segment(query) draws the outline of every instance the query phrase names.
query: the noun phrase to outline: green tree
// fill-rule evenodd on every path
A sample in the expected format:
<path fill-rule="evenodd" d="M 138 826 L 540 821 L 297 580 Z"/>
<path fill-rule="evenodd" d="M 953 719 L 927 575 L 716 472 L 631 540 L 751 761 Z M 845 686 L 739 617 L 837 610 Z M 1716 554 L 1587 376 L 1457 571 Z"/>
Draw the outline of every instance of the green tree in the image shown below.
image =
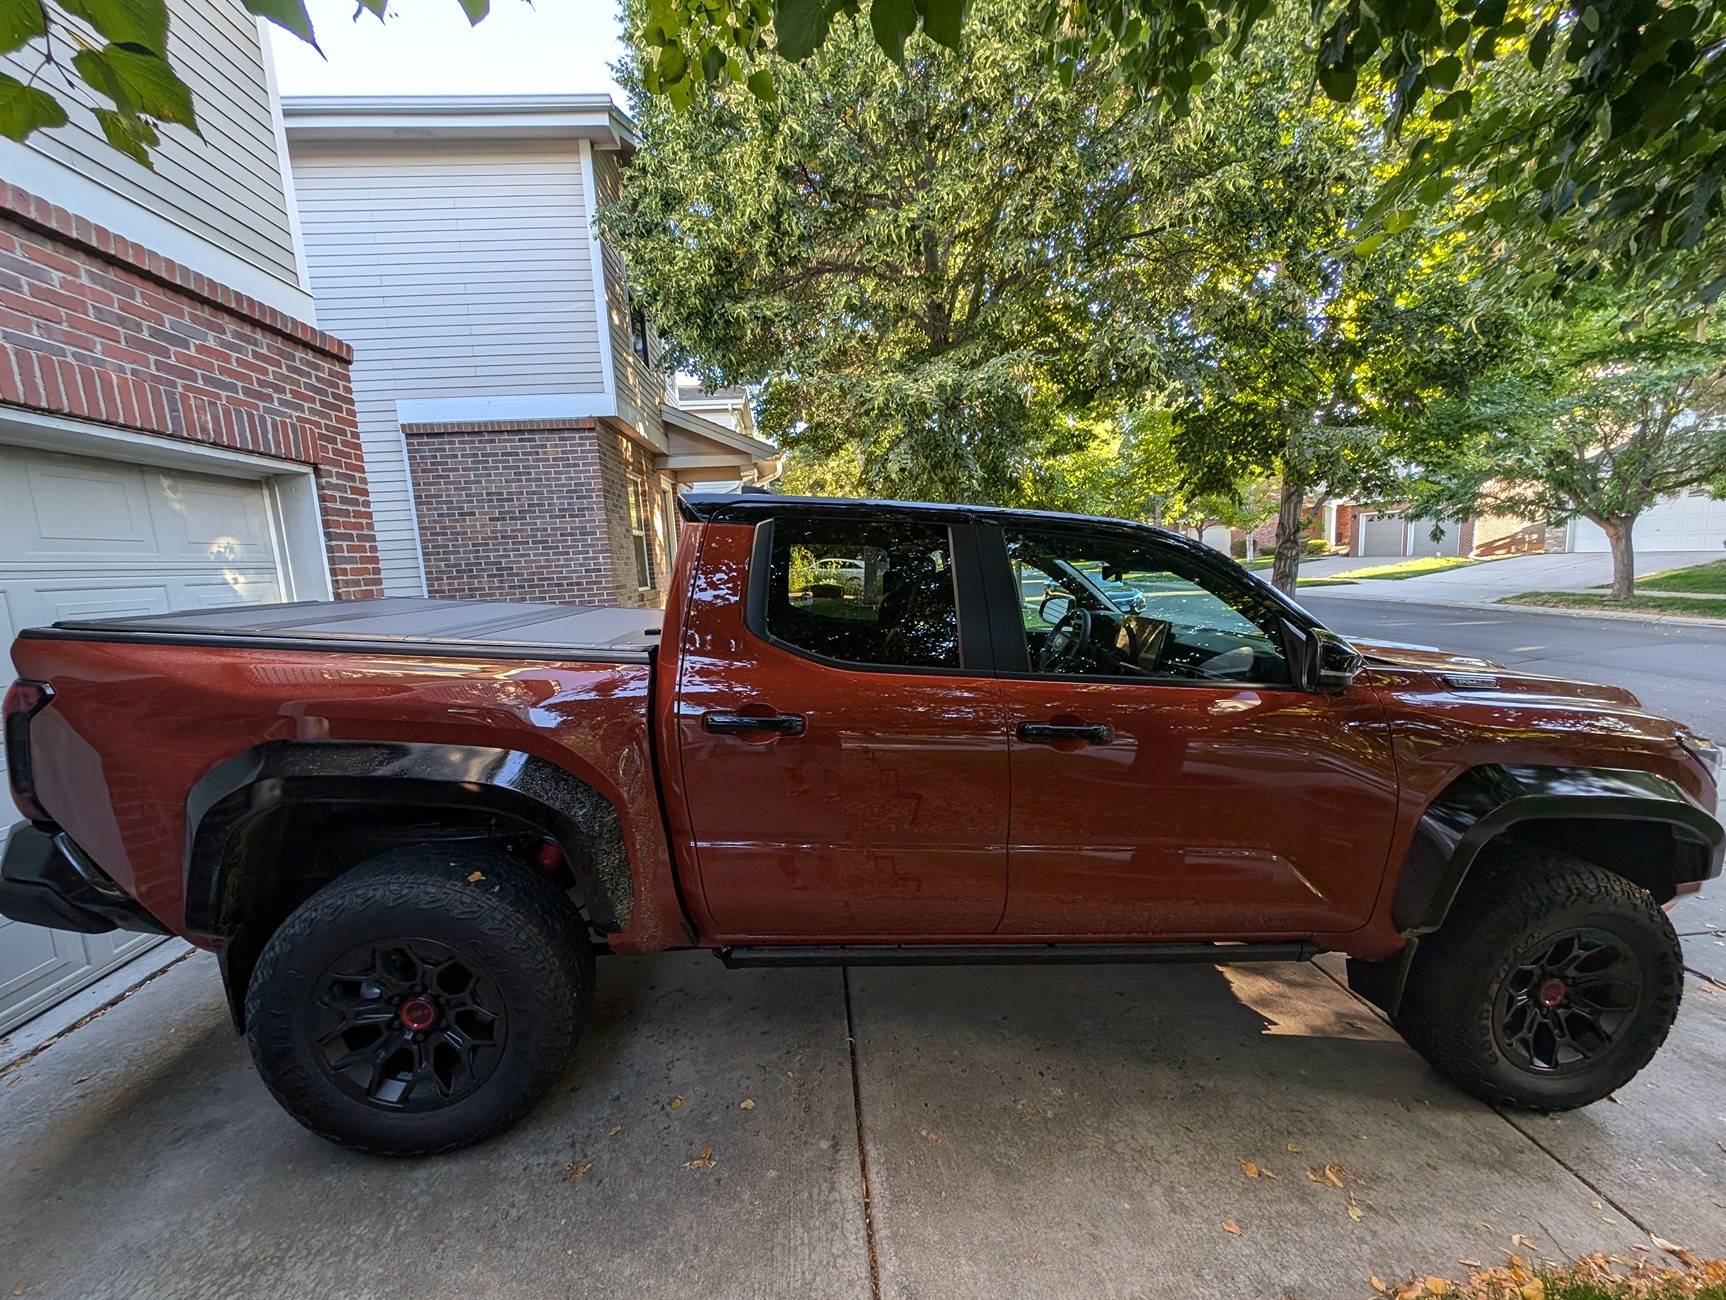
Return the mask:
<path fill-rule="evenodd" d="M 794 477 L 879 493 L 936 498 L 1014 499 L 1032 458 L 1081 446 L 1090 419 L 1144 387 L 1158 360 L 1145 324 L 1147 271 L 1161 254 L 1138 223 L 1143 196 L 1134 159 L 1154 147 L 1156 116 L 1119 78 L 1112 58 L 1080 67 L 1071 85 L 1038 75 L 1036 36 L 1008 0 L 993 0 L 963 62 L 918 42 L 897 71 L 863 28 L 843 23 L 821 58 L 784 70 L 776 102 L 762 107 L 746 88 L 722 85 L 682 113 L 660 97 L 634 95 L 643 143 L 628 173 L 624 199 L 601 215 L 606 231 L 622 248 L 641 299 L 666 342 L 670 362 L 716 382 L 762 382 L 760 426 L 793 452 Z M 635 69 L 623 69 L 624 81 L 639 93 Z"/>
<path fill-rule="evenodd" d="M 1509 514 L 1561 523 L 1580 516 L 1598 525 L 1610 540 L 1613 562 L 1612 595 L 1625 600 L 1634 594 L 1633 528 L 1638 517 L 1663 496 L 1701 486 L 1726 497 L 1726 344 L 1667 321 L 1630 327 L 1618 302 L 1597 295 L 1585 308 L 1546 317 L 1531 333 L 1529 346 L 1491 378 L 1461 397 L 1436 402 L 1427 415 L 1431 448 L 1449 448 L 1449 457 L 1432 462 L 1414 492 L 1417 511 L 1454 516 Z"/>
<path fill-rule="evenodd" d="M 1164 350 L 1169 370 L 1186 394 L 1175 412 L 1176 446 L 1194 493 L 1233 494 L 1241 483 L 1270 477 L 1279 485 L 1273 583 L 1286 592 L 1294 590 L 1311 512 L 1331 494 L 1369 492 L 1390 477 L 1424 402 L 1462 387 L 1496 355 L 1499 315 L 1453 261 L 1454 239 L 1436 241 L 1418 227 L 1341 256 L 1371 197 L 1371 181 L 1383 162 L 1369 124 L 1350 111 L 1310 109 L 1291 70 L 1299 45 L 1289 39 L 1279 46 L 1266 42 L 1207 87 L 1171 148 L 1205 155 L 1203 165 L 1187 167 L 1200 183 L 1159 187 L 1162 225 L 1178 243 L 1186 278 L 1172 290 Z"/>

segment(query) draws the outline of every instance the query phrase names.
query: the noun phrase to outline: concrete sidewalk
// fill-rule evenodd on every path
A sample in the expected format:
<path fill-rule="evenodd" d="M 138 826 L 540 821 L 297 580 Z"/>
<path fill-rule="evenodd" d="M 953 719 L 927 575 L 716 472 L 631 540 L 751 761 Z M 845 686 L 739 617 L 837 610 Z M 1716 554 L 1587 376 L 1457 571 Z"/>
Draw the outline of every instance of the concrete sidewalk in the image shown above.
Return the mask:
<path fill-rule="evenodd" d="M 1618 1099 L 1563 1118 L 1505 1117 L 1454 1092 L 1320 966 L 726 972 L 703 953 L 602 961 L 595 1021 L 558 1091 L 516 1130 L 482 1147 L 433 1160 L 391 1161 L 355 1156 L 306 1135 L 272 1104 L 228 1024 L 210 958 L 190 958 L 0 1077 L 0 1295 L 77 1298 L 114 1296 L 717 1297 L 1290 1296 L 1370 1296 L 1367 1277 L 1462 1272 L 1461 1259 L 1498 1261 L 1520 1233 L 1550 1256 L 1651 1246 L 1651 1232 L 1706 1254 L 1726 1254 L 1725 990 L 1694 977 L 1672 1042 Z M 1705 933 L 1719 911 L 1712 901 L 1685 904 L 1679 926 Z"/>
<path fill-rule="evenodd" d="M 1479 604 L 1489 604 L 1503 597 L 1531 591 L 1579 591 L 1611 585 L 1611 555 L 1603 553 L 1526 555 L 1486 561 L 1402 580 L 1357 580 L 1350 584 L 1315 588 L 1329 598 Z M 1726 558 L 1726 551 L 1704 552 L 1651 552 L 1635 556 L 1638 577 Z M 1304 577 L 1324 577 L 1351 570 L 1396 562 L 1394 558 L 1362 557 L 1331 557 L 1303 563 L 1299 574 Z"/>

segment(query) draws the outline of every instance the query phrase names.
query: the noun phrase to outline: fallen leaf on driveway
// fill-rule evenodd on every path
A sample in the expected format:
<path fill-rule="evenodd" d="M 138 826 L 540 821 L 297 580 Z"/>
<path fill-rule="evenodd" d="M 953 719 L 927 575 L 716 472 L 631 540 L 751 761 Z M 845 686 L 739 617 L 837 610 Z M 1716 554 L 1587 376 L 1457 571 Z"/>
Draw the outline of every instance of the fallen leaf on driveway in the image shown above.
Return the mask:
<path fill-rule="evenodd" d="M 476 870 L 468 874 L 466 878 L 469 883 L 477 883 L 485 881 L 487 877 L 481 872 Z"/>
<path fill-rule="evenodd" d="M 673 1110 L 680 1109 L 684 1104 L 684 1099 L 680 1096 L 676 1096 L 669 1102 L 669 1108 Z"/>
<path fill-rule="evenodd" d="M 620 1124 L 612 1127 L 608 1132 L 608 1136 L 615 1136 L 622 1132 L 624 1128 L 624 1126 Z"/>
<path fill-rule="evenodd" d="M 1322 1170 L 1310 1169 L 1305 1173 L 1308 1180 L 1318 1184 L 1327 1185 L 1340 1189 L 1345 1186 L 1343 1179 L 1347 1172 L 1346 1167 L 1339 1163 L 1333 1162 L 1325 1165 Z"/>
<path fill-rule="evenodd" d="M 1651 1234 L 1651 1240 L 1656 1247 L 1672 1255 L 1688 1266 L 1695 1266 L 1695 1260 L 1688 1248 L 1676 1244 L 1660 1236 Z"/>
<path fill-rule="evenodd" d="M 1286 1145 L 1286 1149 L 1289 1153 L 1298 1154 L 1302 1152 L 1299 1143 L 1291 1142 Z"/>
<path fill-rule="evenodd" d="M 697 1158 L 685 1163 L 684 1167 L 689 1169 L 696 1170 L 712 1168 L 715 1164 L 712 1147 L 704 1147 Z"/>
<path fill-rule="evenodd" d="M 1434 1276 L 1428 1276 L 1425 1281 L 1426 1291 L 1433 1296 L 1441 1296 L 1447 1294 L 1450 1289 L 1450 1283 L 1445 1278 Z"/>
<path fill-rule="evenodd" d="M 1389 1289 L 1386 1283 L 1376 1275 L 1369 1277 L 1369 1283 L 1373 1290 L 1381 1294 L 1387 1294 Z"/>
<path fill-rule="evenodd" d="M 90 1076 L 81 1076 L 73 1080 L 74 1085 L 80 1085 L 88 1081 Z"/>
<path fill-rule="evenodd" d="M 591 1162 L 577 1162 L 571 1161 L 564 1166 L 564 1176 L 568 1182 L 578 1182 L 584 1179 L 593 1167 Z"/>
<path fill-rule="evenodd" d="M 1232 1218 L 1228 1218 L 1223 1222 L 1222 1226 L 1225 1231 L 1238 1236 L 1242 1230 L 1236 1221 Z"/>
<path fill-rule="evenodd" d="M 1523 1234 L 1518 1233 L 1511 1236 L 1510 1240 L 1513 1245 L 1520 1246 L 1526 1249 L 1538 1249 L 1535 1241 Z"/>
<path fill-rule="evenodd" d="M 754 1100 L 746 1098 L 740 1104 L 740 1109 L 747 1111 L 754 1109 L 755 1105 Z"/>
<path fill-rule="evenodd" d="M 1242 1173 L 1249 1179 L 1258 1179 L 1262 1177 L 1275 1178 L 1274 1173 L 1267 1169 L 1262 1168 L 1254 1162 L 1249 1160 L 1240 1161 Z"/>
<path fill-rule="evenodd" d="M 1352 1221 L 1357 1222 L 1361 1222 L 1363 1215 L 1363 1211 L 1361 1207 L 1355 1200 L 1351 1194 L 1348 1199 L 1347 1208 L 1348 1214 Z"/>
<path fill-rule="evenodd" d="M 1544 1283 L 1540 1278 L 1536 1277 L 1523 1284 L 1520 1289 L 1521 1300 L 1545 1300 L 1545 1294 Z"/>

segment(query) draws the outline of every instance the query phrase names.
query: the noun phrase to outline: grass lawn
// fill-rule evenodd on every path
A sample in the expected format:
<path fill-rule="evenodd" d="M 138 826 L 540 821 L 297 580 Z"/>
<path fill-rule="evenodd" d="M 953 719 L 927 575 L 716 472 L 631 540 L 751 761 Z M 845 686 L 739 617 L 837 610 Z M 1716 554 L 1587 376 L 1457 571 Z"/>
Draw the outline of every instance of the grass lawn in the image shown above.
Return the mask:
<path fill-rule="evenodd" d="M 1726 594 L 1726 559 L 1686 568 L 1671 570 L 1638 579 L 1638 588 L 1665 592 Z"/>
<path fill-rule="evenodd" d="M 1594 592 L 1528 592 L 1502 598 L 1498 603 L 1564 608 L 1693 615 L 1726 620 L 1726 599 L 1713 598 L 1639 594 L 1628 601 L 1615 600 L 1611 596 Z"/>
<path fill-rule="evenodd" d="M 1401 580 L 1475 564 L 1482 562 L 1472 557 L 1454 556 L 1426 556 L 1405 558 L 1391 563 L 1348 570 L 1329 575 L 1333 579 Z"/>
<path fill-rule="evenodd" d="M 1303 578 L 1297 579 L 1297 587 L 1321 587 L 1341 585 L 1354 585 L 1352 579 L 1333 577 L 1325 577 L 1323 578 Z"/>
<path fill-rule="evenodd" d="M 1696 1258 L 1687 1251 L 1676 1251 L 1683 1267 L 1673 1267 L 1669 1261 L 1595 1254 L 1566 1267 L 1536 1266 L 1513 1254 L 1506 1266 L 1472 1268 L 1468 1280 L 1462 1283 L 1439 1277 L 1415 1278 L 1400 1284 L 1372 1278 L 1373 1291 L 1396 1300 L 1430 1300 L 1437 1295 L 1455 1300 L 1726 1300 L 1726 1262 Z"/>

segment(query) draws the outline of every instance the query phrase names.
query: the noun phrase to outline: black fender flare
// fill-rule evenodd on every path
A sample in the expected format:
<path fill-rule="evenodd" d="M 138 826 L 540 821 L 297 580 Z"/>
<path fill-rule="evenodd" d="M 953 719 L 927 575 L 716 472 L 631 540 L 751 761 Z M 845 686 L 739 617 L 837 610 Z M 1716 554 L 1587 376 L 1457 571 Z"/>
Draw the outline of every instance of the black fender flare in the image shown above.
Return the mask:
<path fill-rule="evenodd" d="M 1720 874 L 1726 833 L 1712 815 L 1698 806 L 1676 783 L 1653 772 L 1628 769 L 1559 766 L 1484 765 L 1464 772 L 1432 800 L 1417 825 L 1393 898 L 1393 920 L 1399 931 L 1414 937 L 1441 927 L 1472 866 L 1488 843 L 1516 825 L 1543 820 L 1600 820 L 1644 822 L 1664 825 L 1678 842 L 1698 848 L 1676 880 L 1700 881 Z"/>
<path fill-rule="evenodd" d="M 216 934 L 222 913 L 225 866 L 233 840 L 257 820 L 289 805 L 481 810 L 539 830 L 559 842 L 571 869 L 577 898 L 592 925 L 606 932 L 627 928 L 634 906 L 633 878 L 617 811 L 605 796 L 552 762 L 515 750 L 449 744 L 334 740 L 265 742 L 216 764 L 193 785 L 186 802 L 185 912 L 188 929 Z"/>

